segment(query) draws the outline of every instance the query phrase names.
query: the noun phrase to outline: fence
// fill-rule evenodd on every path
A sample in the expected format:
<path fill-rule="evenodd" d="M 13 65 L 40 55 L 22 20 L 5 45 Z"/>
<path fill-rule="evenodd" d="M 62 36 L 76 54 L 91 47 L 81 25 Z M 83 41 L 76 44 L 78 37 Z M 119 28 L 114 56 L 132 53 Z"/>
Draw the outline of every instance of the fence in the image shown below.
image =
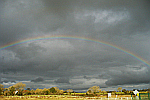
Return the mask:
<path fill-rule="evenodd" d="M 150 96 L 149 93 L 139 93 L 139 99 L 142 100 L 150 100 Z"/>

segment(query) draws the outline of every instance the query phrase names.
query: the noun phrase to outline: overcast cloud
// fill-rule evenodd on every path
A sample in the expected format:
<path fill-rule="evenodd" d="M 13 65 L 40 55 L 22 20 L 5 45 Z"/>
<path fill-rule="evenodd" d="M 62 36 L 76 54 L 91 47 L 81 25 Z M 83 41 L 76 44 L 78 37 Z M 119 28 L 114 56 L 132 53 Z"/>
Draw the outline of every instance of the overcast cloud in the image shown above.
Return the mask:
<path fill-rule="evenodd" d="M 150 0 L 77 0 L 0 0 L 0 45 L 1 47 L 12 42 L 34 37 L 43 36 L 61 35 L 64 36 L 75 36 L 85 38 L 89 38 L 110 43 L 131 52 L 144 59 L 150 63 L 150 22 Z M 146 88 L 150 88 L 150 66 L 146 66 L 144 63 L 125 53 L 105 45 L 102 45 L 98 43 L 76 39 L 48 39 L 50 40 L 45 40 L 30 42 L 8 48 L 0 51 L 0 82 L 7 87 L 18 82 L 22 82 L 31 88 L 49 88 L 55 86 L 61 89 L 66 89 L 71 88 L 76 91 L 85 91 L 92 86 L 97 85 L 106 90 L 116 90 L 120 86 L 127 89 L 131 89 L 135 88 L 139 89 Z"/>

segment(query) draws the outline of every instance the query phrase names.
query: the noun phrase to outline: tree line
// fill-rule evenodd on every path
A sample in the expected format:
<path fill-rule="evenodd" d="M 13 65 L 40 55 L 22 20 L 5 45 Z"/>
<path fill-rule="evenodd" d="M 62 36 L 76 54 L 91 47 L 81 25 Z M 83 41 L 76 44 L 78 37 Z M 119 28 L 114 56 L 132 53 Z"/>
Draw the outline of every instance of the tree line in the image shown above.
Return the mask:
<path fill-rule="evenodd" d="M 61 90 L 57 87 L 54 87 L 46 89 L 47 88 L 41 89 L 38 88 L 35 90 L 28 88 L 26 90 L 24 89 L 26 86 L 26 84 L 21 83 L 23 82 L 18 82 L 20 83 L 17 83 L 14 85 L 7 88 L 3 88 L 5 87 L 1 84 L 0 85 L 0 95 L 10 96 L 19 95 L 19 96 L 26 95 L 45 95 L 56 94 L 60 95 L 66 93 L 71 93 L 74 91 L 72 89 L 68 89 L 64 91 L 65 90 Z"/>
<path fill-rule="evenodd" d="M 57 87 L 53 87 L 46 89 L 48 88 L 40 89 L 38 88 L 35 90 L 28 88 L 26 90 L 24 89 L 26 86 L 26 84 L 24 84 L 21 82 L 15 84 L 14 85 L 7 88 L 3 88 L 5 87 L 1 84 L 0 85 L 0 95 L 10 96 L 19 95 L 17 96 L 28 95 L 53 95 L 51 94 L 60 95 L 74 95 L 89 96 L 104 95 L 108 93 L 108 92 L 114 94 L 119 94 L 117 93 L 124 94 L 129 94 L 133 93 L 133 91 L 125 90 L 127 89 L 122 89 L 122 87 L 118 87 L 117 91 L 106 91 L 104 90 L 102 91 L 99 86 L 93 86 L 88 89 L 86 93 L 82 94 L 83 93 L 75 93 L 72 89 L 62 90 L 61 90 Z M 142 90 L 138 90 L 141 91 L 150 91 L 150 89 L 144 89 Z"/>

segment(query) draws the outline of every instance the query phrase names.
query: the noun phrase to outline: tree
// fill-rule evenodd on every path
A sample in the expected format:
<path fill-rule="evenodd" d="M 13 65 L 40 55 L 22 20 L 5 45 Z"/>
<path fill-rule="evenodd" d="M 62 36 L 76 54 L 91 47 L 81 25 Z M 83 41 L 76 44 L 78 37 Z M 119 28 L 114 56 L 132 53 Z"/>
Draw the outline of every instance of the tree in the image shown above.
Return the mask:
<path fill-rule="evenodd" d="M 101 93 L 102 91 L 100 88 L 98 92 Z"/>
<path fill-rule="evenodd" d="M 42 93 L 42 89 L 37 88 L 35 91 L 35 94 L 41 95 Z"/>
<path fill-rule="evenodd" d="M 10 95 L 9 90 L 8 88 L 5 88 L 4 94 L 5 96 L 9 96 Z"/>
<path fill-rule="evenodd" d="M 58 92 L 59 94 L 59 88 L 58 87 L 54 87 L 57 94 Z"/>
<path fill-rule="evenodd" d="M 58 87 L 54 87 L 57 94 L 63 94 L 64 91 L 59 89 Z"/>
<path fill-rule="evenodd" d="M 92 93 L 92 91 L 90 90 L 86 91 L 89 93 Z"/>
<path fill-rule="evenodd" d="M 4 94 L 3 93 L 4 87 L 3 89 L 4 85 L 0 84 L 0 95 Z"/>
<path fill-rule="evenodd" d="M 32 89 L 30 92 L 31 92 L 31 95 L 35 94 L 35 90 Z"/>
<path fill-rule="evenodd" d="M 26 84 L 23 84 L 22 82 L 18 82 L 20 83 L 16 83 L 16 84 L 12 86 L 15 87 L 16 90 L 23 90 L 24 88 L 25 86 L 26 88 Z"/>
<path fill-rule="evenodd" d="M 131 92 L 128 90 L 127 89 L 126 94 L 129 94 Z"/>
<path fill-rule="evenodd" d="M 122 89 L 122 92 L 126 93 L 127 90 L 126 89 Z"/>
<path fill-rule="evenodd" d="M 49 94 L 49 90 L 45 88 L 42 90 L 42 94 L 47 95 Z"/>
<path fill-rule="evenodd" d="M 24 87 L 27 85 L 22 83 L 22 82 L 18 82 L 20 83 L 16 83 L 15 85 L 12 86 L 16 88 L 15 89 L 19 92 L 16 94 L 20 95 L 23 95 L 22 90 L 24 90 Z"/>
<path fill-rule="evenodd" d="M 104 89 L 102 92 L 103 94 L 107 93 Z"/>
<path fill-rule="evenodd" d="M 15 95 L 15 87 L 11 86 L 10 85 L 9 90 L 10 95 Z"/>
<path fill-rule="evenodd" d="M 87 90 L 91 90 L 91 93 L 96 93 L 100 91 L 101 91 L 99 86 L 94 86 L 92 87 L 91 87 Z"/>
<path fill-rule="evenodd" d="M 63 94 L 64 91 L 63 90 L 59 90 L 58 93 L 59 94 Z"/>
<path fill-rule="evenodd" d="M 50 91 L 50 93 L 56 93 L 56 91 L 54 87 L 53 87 L 49 89 Z"/>
<path fill-rule="evenodd" d="M 117 91 L 121 92 L 122 91 L 122 87 L 118 87 Z"/>

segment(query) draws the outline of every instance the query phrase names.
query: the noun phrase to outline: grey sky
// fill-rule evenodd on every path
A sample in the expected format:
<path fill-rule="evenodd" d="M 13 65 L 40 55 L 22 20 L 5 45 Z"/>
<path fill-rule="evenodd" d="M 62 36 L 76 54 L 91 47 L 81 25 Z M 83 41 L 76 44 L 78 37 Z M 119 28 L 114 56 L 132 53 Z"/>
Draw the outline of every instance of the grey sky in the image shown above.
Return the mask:
<path fill-rule="evenodd" d="M 129 51 L 150 62 L 150 24 L 150 4 L 149 0 L 0 0 L 0 47 L 10 43 L 28 38 L 32 38 L 40 36 L 52 35 L 73 36 L 95 39 L 95 40 L 104 41 L 125 49 L 125 50 Z M 63 89 L 71 88 L 77 91 L 86 91 L 90 86 L 97 85 L 106 90 L 116 90 L 120 86 L 127 89 L 139 88 L 137 89 L 146 88 L 150 88 L 150 80 L 149 75 L 150 67 L 145 65 L 143 63 L 127 54 L 112 48 L 97 43 L 80 40 L 66 39 L 51 39 L 49 40 L 45 40 L 30 42 L 19 45 L 0 51 L 0 82 L 7 87 L 18 82 L 24 82 L 28 87 L 35 88 L 48 88 L 54 86 Z"/>

